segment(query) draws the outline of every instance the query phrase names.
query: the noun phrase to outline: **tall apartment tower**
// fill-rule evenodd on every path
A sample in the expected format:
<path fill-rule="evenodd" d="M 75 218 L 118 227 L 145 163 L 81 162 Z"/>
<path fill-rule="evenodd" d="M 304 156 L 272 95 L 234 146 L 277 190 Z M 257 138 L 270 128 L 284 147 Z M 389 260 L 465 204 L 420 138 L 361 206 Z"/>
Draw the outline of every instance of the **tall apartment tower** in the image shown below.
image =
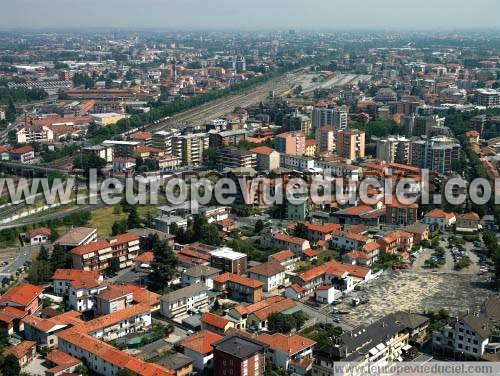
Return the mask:
<path fill-rule="evenodd" d="M 205 133 L 201 133 L 199 134 L 193 134 L 181 135 L 172 137 L 172 154 L 177 157 L 181 158 L 182 164 L 186 166 L 196 166 L 202 164 L 203 158 L 203 151 L 209 147 L 209 136 Z"/>
<path fill-rule="evenodd" d="M 330 108 L 318 107 L 314 107 L 312 115 L 312 128 L 316 129 L 320 128 L 324 126 L 332 126 L 336 130 L 344 129 L 347 128 L 348 112 L 347 107 L 338 107 Z"/>
<path fill-rule="evenodd" d="M 360 130 L 354 129 L 346 129 L 338 131 L 336 141 L 336 151 L 339 156 L 352 160 L 356 160 L 358 158 L 365 157 L 365 132 Z"/>
<path fill-rule="evenodd" d="M 396 136 L 389 136 L 391 137 L 384 138 L 377 140 L 376 153 L 377 158 L 385 161 L 389 163 L 397 162 L 396 163 L 408 164 L 410 157 L 410 140 L 404 137 Z"/>

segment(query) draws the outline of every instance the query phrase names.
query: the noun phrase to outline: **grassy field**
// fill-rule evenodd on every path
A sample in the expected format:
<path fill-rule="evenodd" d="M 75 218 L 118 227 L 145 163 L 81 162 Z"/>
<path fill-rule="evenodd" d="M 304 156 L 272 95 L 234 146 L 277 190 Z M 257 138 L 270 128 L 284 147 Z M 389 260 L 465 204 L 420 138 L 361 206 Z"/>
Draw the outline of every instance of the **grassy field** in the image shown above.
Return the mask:
<path fill-rule="evenodd" d="M 107 206 L 91 211 L 91 220 L 87 223 L 86 227 L 96 228 L 99 237 L 110 236 L 114 222 L 126 220 L 129 214 L 123 212 L 120 205 L 116 205 L 114 206 Z M 137 211 L 140 217 L 144 218 L 147 213 L 155 214 L 156 206 L 154 205 L 137 205 Z M 68 229 L 65 225 L 56 229 L 59 234 L 64 234 Z"/>

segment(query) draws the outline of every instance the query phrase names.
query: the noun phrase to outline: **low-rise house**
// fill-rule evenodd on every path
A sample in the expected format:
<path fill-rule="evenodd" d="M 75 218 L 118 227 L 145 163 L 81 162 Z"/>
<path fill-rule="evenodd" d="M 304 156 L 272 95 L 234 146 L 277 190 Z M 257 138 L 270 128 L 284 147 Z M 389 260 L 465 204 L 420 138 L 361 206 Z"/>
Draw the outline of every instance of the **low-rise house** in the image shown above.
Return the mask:
<path fill-rule="evenodd" d="M 166 368 L 175 372 L 175 376 L 189 376 L 193 374 L 193 360 L 189 357 L 181 353 L 175 353 L 162 360 L 162 365 Z"/>
<path fill-rule="evenodd" d="M 102 284 L 99 279 L 96 279 L 92 276 L 85 277 L 70 281 L 68 296 L 68 302 L 71 307 L 78 312 L 84 312 L 94 310 L 96 303 L 95 296 L 106 289 L 108 287 Z"/>
<path fill-rule="evenodd" d="M 341 229 L 341 225 L 333 223 L 328 223 L 321 225 L 314 224 L 305 222 L 305 226 L 307 227 L 308 239 L 311 243 L 316 243 L 321 240 L 326 241 L 330 241 L 332 237 L 332 232 L 339 232 Z"/>
<path fill-rule="evenodd" d="M 97 229 L 93 228 L 77 227 L 70 230 L 65 234 L 59 237 L 54 243 L 55 245 L 59 245 L 68 250 L 80 246 L 93 242 L 97 240 Z"/>
<path fill-rule="evenodd" d="M 307 290 L 301 286 L 295 283 L 293 283 L 285 289 L 284 296 L 295 300 L 300 300 L 307 296 Z"/>
<path fill-rule="evenodd" d="M 20 311 L 24 315 L 30 315 L 40 310 L 41 308 L 41 298 L 43 290 L 39 287 L 31 284 L 21 284 L 21 285 L 11 288 L 4 293 L 0 298 L 0 312 L 7 310 L 9 308 L 13 308 Z"/>
<path fill-rule="evenodd" d="M 465 233 L 475 233 L 479 231 L 480 227 L 480 218 L 478 214 L 473 212 L 468 213 L 458 214 L 456 217 L 456 232 Z"/>
<path fill-rule="evenodd" d="M 263 282 L 263 292 L 271 292 L 277 289 L 285 284 L 285 268 L 280 264 L 276 262 L 269 262 L 269 261 L 256 266 L 248 270 L 248 274 L 251 279 L 257 280 Z"/>
<path fill-rule="evenodd" d="M 119 370 L 124 369 L 140 376 L 174 376 L 173 372 L 156 364 L 143 361 L 131 355 L 121 351 L 106 343 L 90 336 L 74 328 L 70 328 L 57 334 L 58 338 L 58 346 L 60 350 L 70 355 L 83 361 L 88 369 L 95 373 L 105 376 L 114 376 Z"/>
<path fill-rule="evenodd" d="M 251 152 L 256 154 L 257 161 L 257 165 L 256 169 L 260 171 L 270 171 L 276 169 L 280 167 L 280 154 L 275 150 L 269 147 L 265 146 L 259 146 L 248 150 Z"/>
<path fill-rule="evenodd" d="M 43 318 L 33 315 L 27 316 L 23 319 L 24 329 L 24 337 L 29 340 L 36 341 L 39 347 L 51 349 L 57 348 L 58 344 L 58 339 L 57 334 L 62 331 L 67 329 L 72 326 L 79 326 L 84 323 L 80 320 L 80 313 L 73 311 L 69 311 L 50 318 Z"/>
<path fill-rule="evenodd" d="M 361 249 L 364 245 L 372 241 L 368 236 L 348 231 L 342 231 L 340 232 L 335 232 L 331 239 L 331 243 L 333 247 L 342 251 L 346 251 L 357 250 Z"/>
<path fill-rule="evenodd" d="M 434 209 L 423 215 L 422 222 L 430 226 L 431 230 L 438 230 L 442 232 L 450 229 L 452 225 L 456 223 L 456 217 L 454 213 L 447 213 L 440 209 Z"/>
<path fill-rule="evenodd" d="M 184 271 L 181 276 L 181 283 L 183 286 L 187 286 L 195 284 L 203 284 L 210 288 L 213 288 L 213 279 L 217 276 L 221 274 L 221 270 L 212 267 L 207 265 L 198 265 Z"/>
<path fill-rule="evenodd" d="M 213 344 L 223 338 L 221 335 L 207 330 L 203 330 L 187 337 L 181 344 L 184 354 L 193 360 L 193 364 L 195 369 L 202 371 L 213 367 L 214 363 Z"/>
<path fill-rule="evenodd" d="M 132 304 L 133 300 L 133 292 L 129 290 L 121 288 L 120 286 L 108 285 L 106 289 L 98 293 L 95 297 L 95 309 L 98 314 L 102 314 L 106 315 L 112 313 L 124 310 Z"/>
<path fill-rule="evenodd" d="M 286 335 L 279 333 L 270 334 L 266 333 L 261 333 L 256 338 L 260 341 L 265 343 L 270 347 L 266 353 L 266 357 L 276 368 L 285 370 L 285 372 L 301 375 L 305 375 L 309 373 L 312 368 L 313 360 L 313 349 L 316 343 L 315 341 L 295 334 L 290 335 Z"/>
<path fill-rule="evenodd" d="M 218 292 L 222 292 L 223 296 L 227 296 L 233 299 L 253 303 L 260 301 L 262 299 L 263 283 L 240 275 L 228 273 L 225 273 L 218 276 L 213 279 L 214 285 L 213 289 Z"/>
<path fill-rule="evenodd" d="M 94 319 L 84 323 L 82 328 L 78 328 L 93 337 L 105 341 L 110 341 L 130 334 L 149 329 L 151 326 L 151 310 L 149 306 L 145 304 L 137 304 Z"/>
<path fill-rule="evenodd" d="M 263 238 L 264 243 L 265 246 L 269 246 L 277 248 L 286 249 L 290 250 L 298 256 L 302 258 L 304 250 L 311 248 L 310 244 L 308 240 L 297 237 L 291 236 L 287 234 L 283 233 L 278 233 L 274 234 L 270 234 Z"/>
<path fill-rule="evenodd" d="M 413 234 L 403 231 L 393 231 L 378 240 L 382 251 L 388 253 L 397 255 L 397 254 L 405 252 L 409 252 L 413 246 Z"/>
<path fill-rule="evenodd" d="M 422 244 L 420 243 L 429 239 L 429 225 L 422 223 L 417 222 L 411 225 L 406 226 L 403 230 L 404 231 L 413 234 L 414 245 L 419 245 Z"/>
<path fill-rule="evenodd" d="M 369 256 L 365 253 L 361 251 L 353 250 L 342 255 L 342 262 L 345 263 L 355 265 L 370 266 L 371 264 L 371 260 Z"/>
<path fill-rule="evenodd" d="M 236 323 L 236 329 L 243 329 L 252 328 L 258 330 L 267 329 L 267 322 L 268 318 L 271 313 L 281 313 L 286 311 L 295 307 L 295 303 L 291 299 L 276 295 L 277 296 L 272 296 L 250 305 L 240 305 L 230 309 L 229 311 L 229 315 Z"/>
<path fill-rule="evenodd" d="M 234 328 L 235 326 L 234 322 L 231 321 L 226 318 L 220 316 L 209 312 L 205 312 L 202 316 L 200 320 L 202 324 L 202 329 L 207 330 L 223 335 L 231 328 Z"/>
<path fill-rule="evenodd" d="M 96 271 L 88 271 L 76 269 L 57 269 L 54 273 L 51 278 L 53 282 L 53 289 L 56 294 L 65 296 L 69 295 L 71 282 L 82 280 L 93 279 L 99 282 L 103 281 L 103 277 Z"/>
<path fill-rule="evenodd" d="M 321 304 L 330 304 L 340 297 L 341 294 L 339 290 L 337 290 L 334 286 L 330 285 L 320 285 L 315 291 L 315 301 Z"/>
<path fill-rule="evenodd" d="M 300 257 L 290 250 L 284 250 L 273 254 L 268 257 L 268 261 L 278 262 L 279 263 L 284 267 L 286 272 L 292 272 L 295 270 L 297 262 L 301 261 L 300 260 Z"/>
<path fill-rule="evenodd" d="M 24 164 L 30 164 L 34 163 L 34 160 L 35 156 L 34 151 L 32 147 L 28 145 L 27 145 L 14 149 L 10 150 L 10 160 L 14 162 L 18 162 Z"/>
<path fill-rule="evenodd" d="M 5 357 L 9 355 L 13 355 L 17 359 L 19 364 L 22 369 L 29 363 L 33 360 L 36 355 L 36 342 L 24 340 L 19 343 L 20 344 L 15 345 L 11 345 L 6 348 L 3 352 L 3 356 Z"/>
<path fill-rule="evenodd" d="M 188 311 L 195 311 L 201 309 L 209 304 L 209 298 L 208 291 L 210 290 L 205 284 L 194 284 L 171 292 L 164 295 L 160 298 L 161 304 L 160 311 L 162 315 L 170 318 L 174 318 L 188 313 Z"/>
<path fill-rule="evenodd" d="M 49 239 L 51 234 L 51 230 L 47 228 L 37 228 L 26 233 L 26 239 L 29 243 L 31 245 L 42 244 L 47 243 Z"/>
<path fill-rule="evenodd" d="M 47 354 L 46 359 L 49 369 L 46 370 L 46 376 L 58 376 L 67 373 L 73 373 L 78 366 L 82 364 L 80 360 L 62 351 L 55 349 Z"/>

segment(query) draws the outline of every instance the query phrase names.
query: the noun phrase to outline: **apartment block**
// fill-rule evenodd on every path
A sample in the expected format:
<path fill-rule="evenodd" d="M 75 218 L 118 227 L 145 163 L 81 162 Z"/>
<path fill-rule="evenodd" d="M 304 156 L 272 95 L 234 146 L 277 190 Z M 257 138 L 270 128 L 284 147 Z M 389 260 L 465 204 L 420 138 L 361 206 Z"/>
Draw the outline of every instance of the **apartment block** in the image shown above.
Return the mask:
<path fill-rule="evenodd" d="M 355 129 L 346 129 L 338 132 L 336 142 L 336 151 L 338 155 L 347 159 L 354 160 L 361 158 L 365 156 L 365 132 Z"/>
<path fill-rule="evenodd" d="M 305 136 L 303 132 L 288 132 L 286 133 L 278 134 L 275 139 L 275 147 L 277 151 L 283 154 L 287 154 L 291 155 L 300 156 L 304 155 L 305 151 Z"/>

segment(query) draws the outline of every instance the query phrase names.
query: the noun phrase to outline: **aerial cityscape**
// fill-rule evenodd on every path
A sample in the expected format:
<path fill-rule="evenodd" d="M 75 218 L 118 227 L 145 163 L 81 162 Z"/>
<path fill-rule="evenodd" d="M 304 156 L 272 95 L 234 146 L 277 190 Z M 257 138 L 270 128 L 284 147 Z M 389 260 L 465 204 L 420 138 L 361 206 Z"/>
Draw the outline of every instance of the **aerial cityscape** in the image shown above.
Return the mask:
<path fill-rule="evenodd" d="M 500 375 L 500 32 L 494 27 L 500 4 L 478 13 L 477 6 L 464 5 L 463 11 L 447 15 L 441 3 L 427 20 L 404 22 L 396 1 L 382 0 L 378 8 L 355 1 L 335 9 L 350 17 L 331 24 L 326 15 L 336 2 L 314 0 L 316 22 L 310 9 L 295 0 L 256 4 L 215 0 L 212 7 L 193 1 L 172 1 L 171 7 L 146 0 L 141 8 L 130 1 L 80 4 L 56 0 L 45 9 L 35 1 L 25 0 L 0 6 L 0 340 L 0 375 L 67 376 L 226 376 L 433 375 Z M 414 4 L 407 11 L 424 17 Z"/>

